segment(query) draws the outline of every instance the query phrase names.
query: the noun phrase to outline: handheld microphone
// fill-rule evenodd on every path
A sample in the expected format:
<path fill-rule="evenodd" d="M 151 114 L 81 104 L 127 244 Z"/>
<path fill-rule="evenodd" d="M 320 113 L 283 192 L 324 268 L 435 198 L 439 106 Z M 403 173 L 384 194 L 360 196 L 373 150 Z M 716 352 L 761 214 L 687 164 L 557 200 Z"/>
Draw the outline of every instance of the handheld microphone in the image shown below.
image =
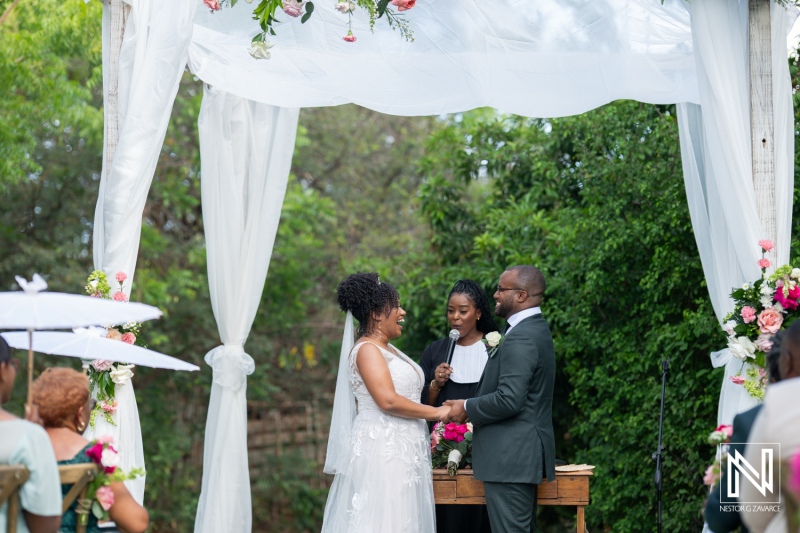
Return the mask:
<path fill-rule="evenodd" d="M 452 329 L 449 333 L 448 337 L 449 339 L 446 361 L 447 364 L 450 365 L 455 348 L 456 344 L 456 341 L 460 338 L 460 334 L 458 330 Z"/>

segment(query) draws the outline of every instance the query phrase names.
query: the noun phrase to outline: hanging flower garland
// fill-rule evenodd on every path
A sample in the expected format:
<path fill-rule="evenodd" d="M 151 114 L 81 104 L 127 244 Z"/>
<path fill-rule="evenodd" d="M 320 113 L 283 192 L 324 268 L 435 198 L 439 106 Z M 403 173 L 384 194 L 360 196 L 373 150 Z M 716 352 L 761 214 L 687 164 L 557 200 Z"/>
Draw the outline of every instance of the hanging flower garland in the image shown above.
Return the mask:
<path fill-rule="evenodd" d="M 253 18 L 260 24 L 261 32 L 254 37 L 248 50 L 251 56 L 256 59 L 269 59 L 271 56 L 270 49 L 275 45 L 267 40 L 270 35 L 276 35 L 273 25 L 278 22 L 275 15 L 279 7 L 285 15 L 294 18 L 300 18 L 301 23 L 308 22 L 315 9 L 314 3 L 309 0 L 260 0 L 253 11 Z M 335 6 L 336 11 L 348 16 L 348 32 L 342 39 L 347 42 L 355 42 L 357 39 L 352 30 L 352 15 L 357 8 L 365 10 L 369 14 L 370 28 L 374 29 L 375 21 L 385 15 L 390 28 L 398 30 L 407 41 L 414 41 L 414 35 L 407 22 L 399 14 L 414 7 L 417 0 L 338 0 Z M 204 4 L 213 12 L 219 10 L 226 5 L 231 7 L 235 6 L 238 0 L 204 0 Z M 390 4 L 397 9 L 397 13 L 387 8 Z M 245 0 L 250 4 L 254 0 Z"/>
<path fill-rule="evenodd" d="M 90 382 L 90 392 L 97 402 L 90 415 L 90 424 L 94 429 L 96 416 L 102 415 L 109 424 L 116 426 L 113 416 L 119 406 L 115 398 L 115 389 L 117 385 L 123 386 L 129 382 L 134 375 L 133 370 L 136 365 L 127 364 L 100 359 L 94 359 L 88 367 L 88 374 Z M 124 302 L 129 301 L 123 290 L 127 275 L 123 272 L 118 272 L 115 277 L 119 287 L 113 292 L 104 271 L 98 270 L 91 273 L 87 280 L 86 291 L 90 296 Z M 106 328 L 104 337 L 145 347 L 147 346 L 140 339 L 141 323 L 130 322 L 125 324 Z"/>

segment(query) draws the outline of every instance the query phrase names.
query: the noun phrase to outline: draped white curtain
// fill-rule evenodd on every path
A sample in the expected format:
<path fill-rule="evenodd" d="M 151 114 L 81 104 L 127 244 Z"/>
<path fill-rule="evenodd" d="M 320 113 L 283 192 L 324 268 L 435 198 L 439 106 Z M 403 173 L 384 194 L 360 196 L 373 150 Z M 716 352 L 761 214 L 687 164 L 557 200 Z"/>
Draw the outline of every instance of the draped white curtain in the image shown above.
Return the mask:
<path fill-rule="evenodd" d="M 252 520 L 247 448 L 246 385 L 248 375 L 254 371 L 254 361 L 243 348 L 259 305 L 278 225 L 292 159 L 299 113 L 298 108 L 281 108 L 255 102 L 206 86 L 198 122 L 200 135 L 202 204 L 206 239 L 210 296 L 222 344 L 208 353 L 205 360 L 213 368 L 213 381 L 206 428 L 202 488 L 195 524 L 195 533 L 250 532 Z"/>
<path fill-rule="evenodd" d="M 750 129 L 748 15 L 748 0 L 704 0 L 686 4 L 690 12 L 700 100 L 700 104 L 678 104 L 678 114 L 682 159 L 690 214 L 713 307 L 720 322 L 734 307 L 729 295 L 732 289 L 761 276 L 757 261 L 762 256 L 757 241 L 763 239 L 753 186 Z M 794 149 L 792 91 L 785 49 L 787 34 L 797 15 L 797 9 L 786 10 L 772 3 L 771 20 L 773 59 L 774 120 L 777 228 L 777 263 L 788 263 L 790 240 Z M 734 384 L 728 379 L 743 367 L 727 348 L 712 354 L 712 366 L 725 368 L 718 413 L 718 423 L 731 424 L 734 415 L 756 404 L 742 386 Z"/>
<path fill-rule="evenodd" d="M 134 274 L 139 244 L 143 210 L 169 120 L 170 114 L 181 76 L 185 68 L 197 4 L 195 0 L 126 0 L 130 8 L 119 58 L 119 105 L 118 110 L 119 140 L 110 169 L 104 162 L 95 214 L 93 252 L 94 268 L 107 271 L 111 278 L 120 270 L 129 274 L 124 290 L 129 296 Z M 145 468 L 141 431 L 133 383 L 115 387 L 118 410 L 113 415 L 115 426 L 97 416 L 95 428 L 89 428 L 85 436 L 90 439 L 100 435 L 112 435 L 117 443 L 122 468 L 127 471 L 134 467 Z M 105 3 L 103 17 L 103 64 L 105 101 L 108 101 L 110 5 Z M 143 476 L 125 483 L 133 497 L 141 504 L 144 498 L 145 480 Z"/>

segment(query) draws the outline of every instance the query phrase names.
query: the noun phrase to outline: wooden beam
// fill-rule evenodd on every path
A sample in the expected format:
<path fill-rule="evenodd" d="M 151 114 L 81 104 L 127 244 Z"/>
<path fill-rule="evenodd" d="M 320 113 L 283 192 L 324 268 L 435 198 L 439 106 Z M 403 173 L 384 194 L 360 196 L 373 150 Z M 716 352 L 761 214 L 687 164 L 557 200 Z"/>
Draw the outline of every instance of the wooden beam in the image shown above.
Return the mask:
<path fill-rule="evenodd" d="M 107 78 L 108 85 L 105 106 L 105 157 L 104 164 L 107 176 L 110 172 L 119 138 L 119 60 L 126 24 L 130 10 L 130 5 L 121 0 L 107 0 L 109 4 L 110 14 L 109 54 Z"/>
<path fill-rule="evenodd" d="M 771 39 L 770 0 L 749 0 L 749 54 L 750 76 L 750 102 L 752 165 L 753 181 L 756 203 L 762 231 L 761 239 L 770 239 L 777 244 L 776 203 L 774 155 L 774 128 Z M 774 265 L 777 257 L 775 249 L 767 255 Z"/>

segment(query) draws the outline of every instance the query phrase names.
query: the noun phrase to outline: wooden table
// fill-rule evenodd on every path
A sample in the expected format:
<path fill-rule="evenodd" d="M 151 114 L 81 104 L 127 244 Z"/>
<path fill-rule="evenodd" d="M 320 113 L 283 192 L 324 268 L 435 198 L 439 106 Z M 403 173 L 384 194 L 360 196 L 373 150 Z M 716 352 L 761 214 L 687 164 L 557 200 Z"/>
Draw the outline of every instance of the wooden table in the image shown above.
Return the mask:
<path fill-rule="evenodd" d="M 578 471 L 574 472 L 556 472 L 556 479 L 551 482 L 544 481 L 538 488 L 538 505 L 552 505 L 577 506 L 577 533 L 585 533 L 585 520 L 584 509 L 589 503 L 589 477 L 593 475 L 592 471 Z M 474 479 L 471 469 L 460 470 L 456 476 L 449 476 L 446 469 L 433 469 L 433 476 L 435 504 L 485 504 L 483 482 Z"/>

